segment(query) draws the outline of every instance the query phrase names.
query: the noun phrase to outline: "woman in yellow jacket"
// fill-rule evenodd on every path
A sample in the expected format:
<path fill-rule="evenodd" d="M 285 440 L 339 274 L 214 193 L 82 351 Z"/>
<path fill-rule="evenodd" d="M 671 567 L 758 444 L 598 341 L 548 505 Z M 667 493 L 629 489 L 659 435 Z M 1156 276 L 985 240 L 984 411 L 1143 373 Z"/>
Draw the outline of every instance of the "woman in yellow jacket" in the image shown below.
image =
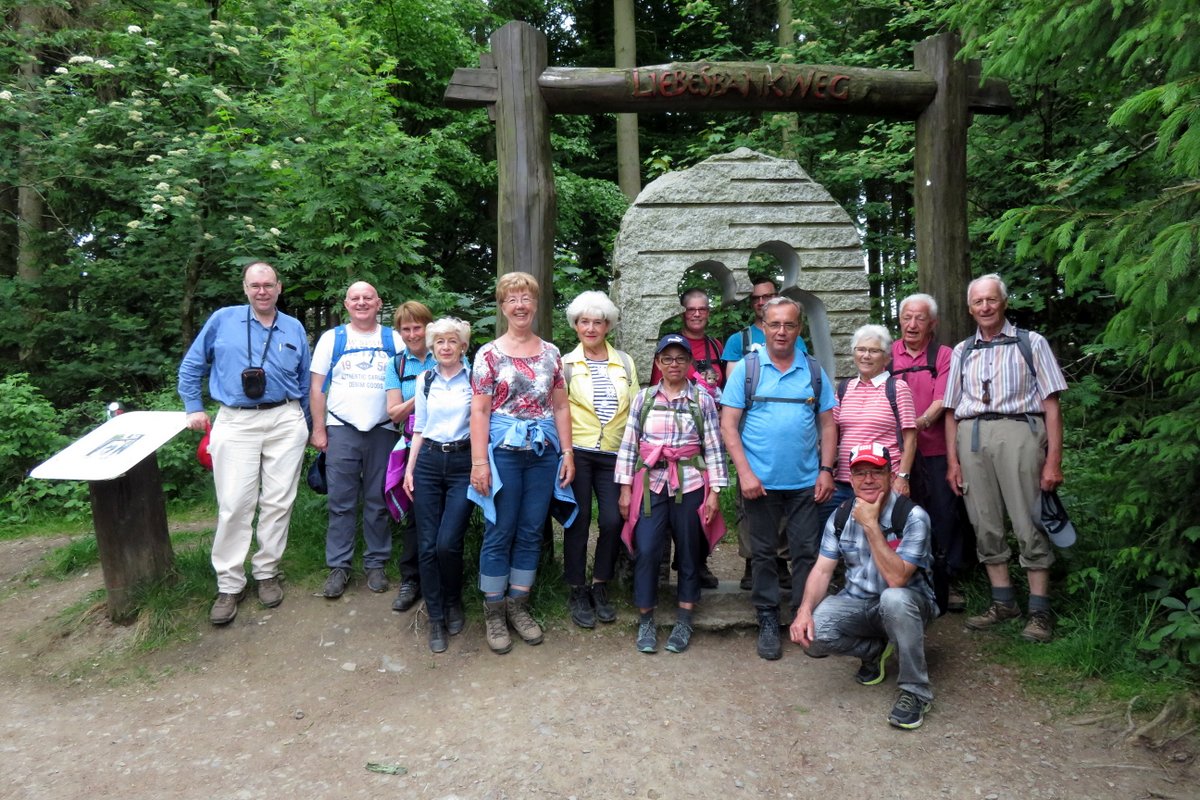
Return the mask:
<path fill-rule="evenodd" d="M 631 399 L 639 387 L 631 357 L 608 344 L 607 336 L 619 321 L 619 310 L 603 292 L 587 291 L 577 296 L 566 309 L 567 319 L 578 335 L 579 345 L 563 358 L 572 427 L 572 438 L 576 471 L 572 486 L 579 513 L 564 533 L 564 578 L 570 587 L 569 607 L 573 623 L 583 628 L 593 628 L 596 621 L 615 622 L 616 612 L 607 595 L 607 584 L 613 577 L 623 521 L 618 508 L 619 487 L 614 481 L 616 457 L 626 423 Z M 597 497 L 599 531 L 594 556 L 592 584 L 586 584 L 586 566 L 593 491 Z"/>

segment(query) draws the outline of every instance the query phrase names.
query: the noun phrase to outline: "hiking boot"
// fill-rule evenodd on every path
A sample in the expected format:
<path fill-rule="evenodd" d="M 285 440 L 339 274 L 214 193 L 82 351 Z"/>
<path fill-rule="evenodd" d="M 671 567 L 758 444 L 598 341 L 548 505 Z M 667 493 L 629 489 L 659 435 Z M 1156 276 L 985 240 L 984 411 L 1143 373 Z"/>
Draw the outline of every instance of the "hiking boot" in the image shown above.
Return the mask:
<path fill-rule="evenodd" d="M 570 590 L 568 605 L 572 622 L 580 628 L 589 629 L 594 628 L 596 619 L 592 605 L 591 594 L 586 586 L 573 586 Z"/>
<path fill-rule="evenodd" d="M 366 578 L 367 588 L 374 593 L 382 593 L 387 591 L 390 587 L 389 581 L 387 577 L 385 569 L 381 567 L 366 568 Z"/>
<path fill-rule="evenodd" d="M 509 625 L 515 630 L 521 639 L 530 645 L 540 644 L 543 640 L 543 631 L 536 621 L 531 617 L 528 608 L 530 598 L 526 595 L 521 597 L 507 597 L 507 616 Z"/>
<path fill-rule="evenodd" d="M 701 589 L 715 589 L 719 587 L 719 579 L 712 572 L 706 562 L 701 564 L 699 572 Z"/>
<path fill-rule="evenodd" d="M 349 571 L 343 568 L 337 567 L 331 569 L 323 588 L 323 596 L 329 599 L 335 599 L 342 596 L 349 582 Z"/>
<path fill-rule="evenodd" d="M 392 607 L 393 610 L 402 613 L 407 611 L 415 605 L 421 594 L 419 584 L 411 580 L 402 582 L 398 591 L 398 595 L 393 602 Z"/>
<path fill-rule="evenodd" d="M 446 606 L 445 615 L 447 632 L 452 636 L 461 633 L 465 626 L 465 614 L 460 602 L 451 603 Z"/>
<path fill-rule="evenodd" d="M 745 561 L 745 567 L 744 572 L 739 582 L 739 587 L 741 590 L 750 591 L 753 586 L 752 563 L 751 559 L 747 558 Z"/>
<path fill-rule="evenodd" d="M 1027 641 L 1039 643 L 1047 643 L 1053 640 L 1055 623 L 1052 613 L 1048 610 L 1030 611 L 1028 621 L 1021 634 L 1021 638 Z"/>
<path fill-rule="evenodd" d="M 429 626 L 429 646 L 431 651 L 436 654 L 442 653 L 446 651 L 448 646 L 447 637 L 447 628 L 444 620 L 431 620 Z"/>
<path fill-rule="evenodd" d="M 246 589 L 236 593 L 219 592 L 210 612 L 210 623 L 214 625 L 225 625 L 232 621 L 237 615 L 238 605 L 244 598 L 246 594 Z"/>
<path fill-rule="evenodd" d="M 895 650 L 893 645 L 889 640 L 877 658 L 863 660 L 860 667 L 855 676 L 855 680 L 860 684 L 866 686 L 872 686 L 883 682 L 886 676 L 885 669 L 886 662 Z"/>
<path fill-rule="evenodd" d="M 922 726 L 924 714 L 931 708 L 931 703 L 922 699 L 907 691 L 901 691 L 900 695 L 888 717 L 888 722 L 895 727 L 911 730 Z"/>
<path fill-rule="evenodd" d="M 682 653 L 688 648 L 693 630 L 693 626 L 682 622 L 676 622 L 668 638 L 666 645 L 667 650 L 674 653 Z"/>
<path fill-rule="evenodd" d="M 638 634 L 636 645 L 638 650 L 643 653 L 652 654 L 657 652 L 657 628 L 653 619 L 639 622 Z"/>
<path fill-rule="evenodd" d="M 1020 608 L 1016 603 L 1007 604 L 999 601 L 993 601 L 985 613 L 977 616 L 968 617 L 965 622 L 966 627 L 973 630 L 983 631 L 1005 622 L 1022 616 Z"/>
<path fill-rule="evenodd" d="M 280 605 L 284 598 L 284 594 L 279 577 L 275 576 L 270 578 L 261 579 L 257 580 L 257 593 L 259 600 L 264 607 L 269 608 L 274 608 Z"/>
<path fill-rule="evenodd" d="M 490 649 L 497 654 L 503 654 L 509 652 L 512 647 L 512 642 L 509 636 L 506 618 L 506 610 L 507 606 L 505 600 L 503 599 L 493 602 L 484 602 L 486 634 L 486 640 Z"/>
<path fill-rule="evenodd" d="M 592 603 L 596 619 L 604 623 L 611 623 L 615 621 L 617 616 L 615 609 L 608 597 L 607 588 L 607 583 L 592 583 L 590 590 Z"/>
<path fill-rule="evenodd" d="M 757 653 L 759 657 L 768 660 L 776 660 L 782 657 L 782 647 L 780 635 L 778 611 L 774 609 L 758 611 L 759 633 L 757 643 Z"/>
<path fill-rule="evenodd" d="M 946 612 L 961 613 L 965 611 L 966 607 L 966 601 L 961 591 L 956 588 L 950 588 L 948 592 L 947 601 L 947 605 Z"/>

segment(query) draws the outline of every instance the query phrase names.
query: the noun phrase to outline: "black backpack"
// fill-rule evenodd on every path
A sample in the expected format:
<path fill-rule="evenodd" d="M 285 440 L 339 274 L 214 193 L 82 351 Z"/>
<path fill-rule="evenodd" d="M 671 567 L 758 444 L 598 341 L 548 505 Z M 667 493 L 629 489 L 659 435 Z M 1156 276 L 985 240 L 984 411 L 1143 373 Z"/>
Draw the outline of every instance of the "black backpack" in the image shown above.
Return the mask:
<path fill-rule="evenodd" d="M 893 368 L 894 359 L 888 361 L 887 370 L 893 375 L 900 376 L 907 373 L 926 370 L 930 372 L 933 379 L 937 378 L 938 372 L 936 364 L 937 355 L 940 345 L 936 339 L 931 339 L 925 351 L 925 357 L 926 363 L 923 365 L 917 364 L 897 370 Z"/>
<path fill-rule="evenodd" d="M 933 565 L 931 570 L 924 568 L 918 568 L 925 580 L 932 586 L 937 607 L 937 616 L 943 615 L 947 609 L 950 584 L 945 555 L 934 550 L 931 534 L 930 541 Z M 916 504 L 906 495 L 897 495 L 888 525 L 883 528 L 884 535 L 893 534 L 901 540 L 906 521 Z M 835 534 L 839 539 L 851 514 L 854 498 L 850 498 L 838 506 L 833 517 Z"/>
<path fill-rule="evenodd" d="M 896 439 L 898 448 L 902 453 L 904 443 L 896 394 L 896 375 L 889 375 L 885 383 L 885 393 L 892 409 L 895 421 Z M 837 397 L 840 405 L 847 390 L 849 379 L 842 379 L 837 388 Z"/>

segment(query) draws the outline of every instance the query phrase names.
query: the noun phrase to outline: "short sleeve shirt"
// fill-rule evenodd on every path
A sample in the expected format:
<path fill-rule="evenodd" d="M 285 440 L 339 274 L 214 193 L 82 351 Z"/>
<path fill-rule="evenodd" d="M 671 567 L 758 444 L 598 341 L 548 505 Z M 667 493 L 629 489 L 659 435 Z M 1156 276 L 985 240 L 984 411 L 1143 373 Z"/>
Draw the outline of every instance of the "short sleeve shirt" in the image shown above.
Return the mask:
<path fill-rule="evenodd" d="M 391 358 L 382 345 L 382 326 L 366 334 L 347 325 L 345 350 L 336 364 L 331 364 L 336 331 L 330 330 L 323 333 L 314 349 L 310 370 L 313 375 L 330 375 L 329 389 L 326 399 L 326 425 L 349 424 L 359 430 L 367 431 L 383 423 L 389 423 L 384 386 L 384 376 Z M 402 346 L 399 337 L 392 331 L 393 349 L 398 351 Z"/>
<path fill-rule="evenodd" d="M 846 391 L 834 413 L 839 432 L 836 480 L 849 483 L 850 450 L 856 446 L 878 442 L 888 447 L 897 456 L 900 452 L 900 443 L 897 439 L 897 420 L 886 394 L 886 382 L 889 374 L 885 371 L 870 382 L 863 382 L 859 377 L 848 380 Z M 903 380 L 895 380 L 897 406 L 901 430 L 915 428 L 915 419 L 911 390 Z M 899 471 L 900 457 L 892 457 L 892 473 Z"/>
<path fill-rule="evenodd" d="M 493 340 L 481 347 L 475 357 L 471 378 L 472 391 L 476 395 L 487 395 L 492 397 L 491 409 L 493 413 L 525 420 L 549 419 L 553 417 L 552 394 L 555 389 L 565 388 L 565 383 L 560 352 L 555 345 L 542 340 L 540 353 L 531 357 L 515 357 L 504 353 Z"/>

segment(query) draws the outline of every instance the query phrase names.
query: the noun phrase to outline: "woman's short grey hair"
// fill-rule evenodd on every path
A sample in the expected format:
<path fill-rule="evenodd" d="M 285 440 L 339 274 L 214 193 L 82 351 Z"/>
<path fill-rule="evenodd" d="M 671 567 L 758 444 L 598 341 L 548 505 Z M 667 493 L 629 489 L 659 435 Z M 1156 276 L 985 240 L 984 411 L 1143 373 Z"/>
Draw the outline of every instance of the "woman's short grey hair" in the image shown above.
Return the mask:
<path fill-rule="evenodd" d="M 599 317 L 608 322 L 610 329 L 615 328 L 619 320 L 619 310 L 605 293 L 598 291 L 586 291 L 579 294 L 568 306 L 566 310 L 567 320 L 573 329 L 580 316 Z"/>
<path fill-rule="evenodd" d="M 452 317 L 443 317 L 427 325 L 425 331 L 427 348 L 432 349 L 436 337 L 441 336 L 453 335 L 457 337 L 464 348 L 470 345 L 471 329 L 470 324 L 458 318 Z"/>
<path fill-rule="evenodd" d="M 871 324 L 867 324 L 857 329 L 852 336 L 851 345 L 852 350 L 860 346 L 864 341 L 877 340 L 880 344 L 880 348 L 886 352 L 890 351 L 892 339 L 887 329 L 881 325 Z"/>
<path fill-rule="evenodd" d="M 925 293 L 915 293 L 904 298 L 899 305 L 897 317 L 903 316 L 906 306 L 912 303 L 922 303 L 927 306 L 930 319 L 934 321 L 938 321 L 938 308 L 936 300 L 930 295 Z"/>

